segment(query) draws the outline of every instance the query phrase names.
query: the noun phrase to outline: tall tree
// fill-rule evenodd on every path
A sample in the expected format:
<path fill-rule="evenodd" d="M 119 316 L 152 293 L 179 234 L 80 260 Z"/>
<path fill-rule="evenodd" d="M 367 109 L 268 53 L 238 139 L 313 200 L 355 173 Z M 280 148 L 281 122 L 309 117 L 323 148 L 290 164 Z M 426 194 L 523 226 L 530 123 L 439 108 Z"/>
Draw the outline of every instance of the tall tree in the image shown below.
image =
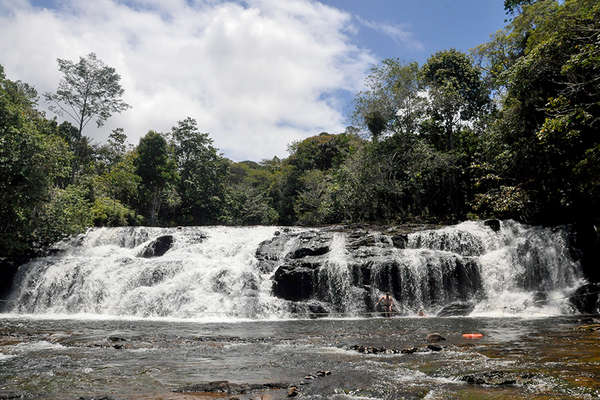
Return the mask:
<path fill-rule="evenodd" d="M 121 99 L 125 90 L 120 85 L 120 75 L 116 73 L 115 69 L 104 64 L 93 52 L 84 57 L 80 57 L 79 62 L 75 63 L 66 59 L 57 59 L 60 72 L 64 75 L 59 84 L 56 93 L 45 93 L 44 97 L 50 104 L 50 109 L 60 115 L 65 115 L 69 117 L 77 124 L 80 137 L 83 130 L 90 121 L 95 118 L 98 127 L 102 126 L 107 119 L 114 113 L 119 113 L 131 107 Z"/>
<path fill-rule="evenodd" d="M 149 203 L 150 225 L 156 225 L 161 204 L 161 196 L 169 183 L 174 181 L 176 174 L 175 167 L 173 161 L 170 157 L 169 150 L 167 143 L 163 136 L 153 131 L 149 131 L 145 136 L 141 138 L 137 148 L 138 156 L 135 160 L 136 174 L 141 177 L 141 183 L 145 190 L 149 196 Z"/>
<path fill-rule="evenodd" d="M 471 121 L 479 115 L 489 103 L 489 95 L 488 90 L 482 78 L 480 70 L 467 55 L 454 49 L 439 52 L 430 57 L 420 72 L 422 81 L 430 96 L 429 114 L 433 125 L 438 127 L 444 134 L 446 141 L 445 146 L 447 150 L 452 150 L 455 145 L 455 136 L 458 125 L 462 122 Z"/>
<path fill-rule="evenodd" d="M 228 165 L 218 153 L 207 133 L 203 133 L 198 130 L 197 123 L 194 119 L 187 117 L 170 130 L 179 177 L 178 184 L 178 192 L 181 197 L 183 214 L 186 219 L 183 223 L 204 224 L 217 222 L 218 218 L 222 211 L 225 189 L 225 183 L 228 172 Z"/>

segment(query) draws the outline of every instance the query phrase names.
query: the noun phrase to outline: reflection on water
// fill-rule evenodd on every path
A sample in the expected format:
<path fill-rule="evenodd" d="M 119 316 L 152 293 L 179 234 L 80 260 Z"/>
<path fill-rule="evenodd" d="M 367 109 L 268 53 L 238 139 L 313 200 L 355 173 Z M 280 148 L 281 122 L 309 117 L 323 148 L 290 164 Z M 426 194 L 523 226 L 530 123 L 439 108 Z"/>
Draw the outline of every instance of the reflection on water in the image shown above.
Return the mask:
<path fill-rule="evenodd" d="M 75 399 L 80 396 L 107 395 L 117 398 L 175 398 L 171 391 L 182 386 L 206 381 L 227 380 L 238 383 L 301 382 L 306 375 L 321 370 L 331 370 L 332 375 L 301 386 L 302 397 L 312 399 L 336 398 L 341 399 L 488 399 L 531 398 L 591 399 L 600 397 L 600 350 L 598 333 L 576 330 L 584 322 L 575 317 L 556 317 L 548 319 L 418 318 L 336 320 L 303 320 L 224 323 L 204 323 L 137 320 L 92 320 L 7 317 L 0 319 L 0 390 L 28 393 L 38 398 Z M 497 370 L 536 374 L 527 384 L 494 387 L 467 384 L 459 379 L 463 375 Z M 447 338 L 444 351 L 407 354 L 361 354 L 348 348 L 353 345 L 376 346 L 397 349 L 426 346 L 425 336 L 436 331 Z M 464 332 L 481 332 L 485 336 L 480 341 L 462 338 Z"/>

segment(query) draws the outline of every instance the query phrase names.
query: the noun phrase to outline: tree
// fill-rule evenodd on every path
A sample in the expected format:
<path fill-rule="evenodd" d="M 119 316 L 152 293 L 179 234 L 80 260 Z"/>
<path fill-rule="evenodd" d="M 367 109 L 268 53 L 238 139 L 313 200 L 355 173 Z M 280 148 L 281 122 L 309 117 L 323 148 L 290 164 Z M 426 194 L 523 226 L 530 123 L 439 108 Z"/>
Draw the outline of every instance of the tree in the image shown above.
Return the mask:
<path fill-rule="evenodd" d="M 427 90 L 430 98 L 429 107 L 429 114 L 433 127 L 443 132 L 445 139 L 445 150 L 454 150 L 454 137 L 458 126 L 461 122 L 472 121 L 482 112 L 489 103 L 489 92 L 481 76 L 481 72 L 467 55 L 454 49 L 441 51 L 431 56 L 421 70 L 420 75 L 424 86 Z"/>
<path fill-rule="evenodd" d="M 161 196 L 168 185 L 174 181 L 176 176 L 175 166 L 170 156 L 167 143 L 163 136 L 153 131 L 149 131 L 145 136 L 141 138 L 137 148 L 138 156 L 135 160 L 136 173 L 141 179 L 141 184 L 149 196 L 149 205 L 150 225 L 156 225 L 161 204 Z"/>
<path fill-rule="evenodd" d="M 98 127 L 102 126 L 107 119 L 114 113 L 119 113 L 131 107 L 122 100 L 123 90 L 120 84 L 120 76 L 116 73 L 114 68 L 105 65 L 93 52 L 85 57 L 81 57 L 78 63 L 58 58 L 59 71 L 64 75 L 59 84 L 56 93 L 45 93 L 44 97 L 50 104 L 50 109 L 60 115 L 67 115 L 77 124 L 80 137 L 84 128 L 94 117 Z"/>
<path fill-rule="evenodd" d="M 388 129 L 395 132 L 416 133 L 418 129 L 418 125 L 424 111 L 425 98 L 419 89 L 419 67 L 416 62 L 405 64 L 396 59 L 384 59 L 381 64 L 373 68 L 366 79 L 367 90 L 360 92 L 355 100 L 355 109 L 353 117 L 358 124 L 369 129 L 375 138 Z"/>
<path fill-rule="evenodd" d="M 199 224 L 213 223 L 217 221 L 224 205 L 225 184 L 228 173 L 228 165 L 218 153 L 207 133 L 202 133 L 198 130 L 196 121 L 188 117 L 177 124 L 171 131 L 171 137 L 179 179 L 177 184 L 177 188 L 182 201 L 180 215 L 185 217 L 184 223 Z"/>

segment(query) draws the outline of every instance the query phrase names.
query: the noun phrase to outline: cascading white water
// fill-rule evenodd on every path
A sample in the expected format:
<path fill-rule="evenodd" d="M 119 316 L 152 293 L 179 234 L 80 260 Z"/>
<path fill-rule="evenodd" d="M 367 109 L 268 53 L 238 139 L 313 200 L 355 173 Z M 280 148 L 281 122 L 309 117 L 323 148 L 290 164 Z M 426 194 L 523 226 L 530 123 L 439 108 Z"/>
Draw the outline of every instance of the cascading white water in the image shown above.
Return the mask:
<path fill-rule="evenodd" d="M 259 243 L 272 237 L 276 228 L 270 227 L 235 228 L 214 227 L 191 228 L 105 228 L 93 229 L 76 245 L 65 245 L 65 252 L 59 255 L 35 260 L 25 267 L 17 278 L 17 287 L 12 298 L 14 302 L 13 312 L 28 313 L 82 313 L 152 317 L 198 318 L 251 317 L 267 317 L 279 311 L 279 300 L 271 296 L 268 281 L 255 267 L 257 262 L 254 254 Z M 161 235 L 172 235 L 174 239 L 173 247 L 160 257 L 144 258 L 138 256 L 149 242 Z"/>
<path fill-rule="evenodd" d="M 566 230 L 525 226 L 512 221 L 504 221 L 497 233 L 480 222 L 466 222 L 436 230 L 421 231 L 408 235 L 406 248 L 395 248 L 390 237 L 379 233 L 368 245 L 352 245 L 347 233 L 318 231 L 321 236 L 308 232 L 306 236 L 296 234 L 307 229 L 294 229 L 291 233 L 276 236 L 277 227 L 98 228 L 60 245 L 63 250 L 56 255 L 37 259 L 20 268 L 11 297 L 12 313 L 55 314 L 78 314 L 205 319 L 289 317 L 295 303 L 273 296 L 272 281 L 276 269 L 287 263 L 298 263 L 305 273 L 314 268 L 312 298 L 331 311 L 355 313 L 369 311 L 369 302 L 391 289 L 402 312 L 413 314 L 422 308 L 431 314 L 450 302 L 458 301 L 475 303 L 474 315 L 493 316 L 547 314 L 554 315 L 568 311 L 566 297 L 581 280 L 580 266 L 569 257 Z M 166 235 L 174 237 L 172 247 L 162 256 L 147 258 L 141 254 L 156 239 Z M 260 242 L 280 238 L 269 257 L 270 268 L 261 268 L 256 254 Z M 312 256 L 290 255 L 311 241 L 319 239 L 318 246 L 327 245 L 327 252 Z M 546 303 L 539 296 L 540 292 L 549 299 Z"/>
<path fill-rule="evenodd" d="M 450 252 L 462 257 L 472 257 L 479 265 L 483 289 L 484 299 L 478 302 L 472 315 L 489 316 L 522 315 L 554 315 L 569 311 L 568 294 L 583 282 L 579 264 L 572 260 L 569 254 L 566 230 L 558 228 L 554 229 L 528 226 L 511 221 L 502 221 L 500 232 L 496 232 L 479 222 L 467 222 L 437 230 L 419 232 L 409 235 L 409 247 L 434 249 Z"/>

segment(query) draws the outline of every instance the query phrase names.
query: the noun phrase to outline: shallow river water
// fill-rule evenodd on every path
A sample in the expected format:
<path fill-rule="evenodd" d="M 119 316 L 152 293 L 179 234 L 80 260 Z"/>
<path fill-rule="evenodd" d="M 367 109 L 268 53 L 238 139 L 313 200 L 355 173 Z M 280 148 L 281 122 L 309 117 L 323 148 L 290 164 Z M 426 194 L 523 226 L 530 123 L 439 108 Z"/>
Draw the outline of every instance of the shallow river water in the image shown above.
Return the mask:
<path fill-rule="evenodd" d="M 579 316 L 530 319 L 516 318 L 391 318 L 246 321 L 213 323 L 170 320 L 66 318 L 14 315 L 4 315 L 0 319 L 0 399 L 20 395 L 43 399 L 68 399 L 109 397 L 115 399 L 201 399 L 210 398 L 269 399 L 286 398 L 288 385 L 297 385 L 299 398 L 316 399 L 600 399 L 600 332 L 580 327 L 597 321 Z M 238 383 L 283 383 L 286 388 L 235 395 L 218 393 L 180 394 L 173 391 L 191 384 L 223 380 Z M 410 354 L 364 354 L 350 348 L 356 345 L 384 347 L 389 349 L 426 348 L 426 335 L 435 331 L 448 339 L 440 343 L 443 351 L 421 351 Z M 466 383 L 461 376 L 500 371 L 525 378 L 515 384 L 489 385 Z M 463 339 L 461 333 L 480 332 L 485 336 L 478 340 Z M 332 371 L 330 376 L 316 376 L 318 370 Z M 309 375 L 316 375 L 315 379 L 304 379 Z"/>

